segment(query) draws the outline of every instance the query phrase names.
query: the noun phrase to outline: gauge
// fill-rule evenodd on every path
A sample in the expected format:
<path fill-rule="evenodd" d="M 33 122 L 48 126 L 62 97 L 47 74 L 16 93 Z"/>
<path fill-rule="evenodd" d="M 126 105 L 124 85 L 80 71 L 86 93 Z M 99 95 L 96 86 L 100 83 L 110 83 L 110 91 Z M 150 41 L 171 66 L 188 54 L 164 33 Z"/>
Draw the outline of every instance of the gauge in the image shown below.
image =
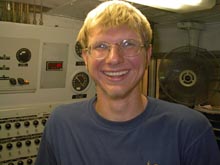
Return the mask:
<path fill-rule="evenodd" d="M 89 77 L 87 73 L 85 72 L 77 72 L 79 73 L 75 74 L 72 80 L 72 86 L 74 90 L 78 91 L 82 91 L 84 90 L 88 87 L 89 83 Z"/>
<path fill-rule="evenodd" d="M 75 45 L 75 51 L 78 56 L 81 57 L 82 53 L 82 46 L 78 40 Z"/>
<path fill-rule="evenodd" d="M 19 62 L 24 63 L 28 62 L 31 58 L 31 51 L 29 49 L 25 48 L 22 48 L 18 50 L 16 54 L 16 57 Z"/>

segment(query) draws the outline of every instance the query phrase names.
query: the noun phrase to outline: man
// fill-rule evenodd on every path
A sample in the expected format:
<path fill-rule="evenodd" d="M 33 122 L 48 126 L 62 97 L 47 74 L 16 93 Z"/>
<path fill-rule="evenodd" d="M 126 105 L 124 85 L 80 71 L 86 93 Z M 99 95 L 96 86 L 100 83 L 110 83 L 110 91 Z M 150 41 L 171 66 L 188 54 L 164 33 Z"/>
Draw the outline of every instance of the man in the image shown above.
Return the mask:
<path fill-rule="evenodd" d="M 89 13 L 78 35 L 77 40 L 81 43 L 82 49 L 82 55 L 89 73 L 96 85 L 97 96 L 87 101 L 60 106 L 54 110 L 47 123 L 36 162 L 36 165 L 147 165 L 220 165 L 220 155 L 211 126 L 206 118 L 199 113 L 184 106 L 159 100 L 149 97 L 145 97 L 140 90 L 139 85 L 150 60 L 152 50 L 151 46 L 152 32 L 149 22 L 137 9 L 128 3 L 121 1 L 109 1 L 103 3 Z"/>

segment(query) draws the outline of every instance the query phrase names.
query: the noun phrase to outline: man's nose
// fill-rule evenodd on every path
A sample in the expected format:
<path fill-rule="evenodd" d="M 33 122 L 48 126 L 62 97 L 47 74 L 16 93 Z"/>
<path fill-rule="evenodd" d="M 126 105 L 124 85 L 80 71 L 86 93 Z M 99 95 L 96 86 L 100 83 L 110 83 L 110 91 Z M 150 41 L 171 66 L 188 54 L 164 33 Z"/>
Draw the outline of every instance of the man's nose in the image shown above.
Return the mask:
<path fill-rule="evenodd" d="M 112 44 L 110 48 L 109 49 L 109 53 L 107 57 L 107 62 L 114 64 L 120 63 L 124 61 L 124 59 L 122 51 L 120 50 L 120 46 L 116 44 Z"/>

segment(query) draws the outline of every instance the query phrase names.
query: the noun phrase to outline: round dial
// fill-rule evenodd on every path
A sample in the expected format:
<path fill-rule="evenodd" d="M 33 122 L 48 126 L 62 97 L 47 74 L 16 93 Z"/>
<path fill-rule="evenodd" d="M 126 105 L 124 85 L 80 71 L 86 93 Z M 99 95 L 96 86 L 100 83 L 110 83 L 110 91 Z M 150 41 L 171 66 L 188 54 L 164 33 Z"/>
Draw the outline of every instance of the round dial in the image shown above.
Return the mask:
<path fill-rule="evenodd" d="M 16 54 L 16 57 L 19 62 L 24 63 L 28 62 L 31 58 L 31 51 L 29 49 L 25 48 L 22 48 L 18 50 Z"/>
<path fill-rule="evenodd" d="M 75 74 L 72 80 L 72 86 L 74 90 L 78 91 L 82 91 L 86 89 L 88 87 L 89 83 L 89 77 L 87 73 L 83 72 L 77 72 L 79 73 Z"/>
<path fill-rule="evenodd" d="M 82 53 L 82 47 L 79 41 L 77 41 L 75 45 L 75 51 L 78 56 L 81 57 Z"/>

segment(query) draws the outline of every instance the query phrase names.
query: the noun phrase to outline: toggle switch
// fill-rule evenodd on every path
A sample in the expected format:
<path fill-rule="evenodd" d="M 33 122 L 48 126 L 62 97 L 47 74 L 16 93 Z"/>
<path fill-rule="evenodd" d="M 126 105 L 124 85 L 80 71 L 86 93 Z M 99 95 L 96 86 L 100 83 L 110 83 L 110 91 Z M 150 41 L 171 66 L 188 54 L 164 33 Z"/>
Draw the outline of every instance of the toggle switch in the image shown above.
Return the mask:
<path fill-rule="evenodd" d="M 16 129 L 20 128 L 21 124 L 18 122 L 15 123 L 15 128 L 18 128 Z"/>
<path fill-rule="evenodd" d="M 24 78 L 17 78 L 18 83 L 21 85 L 28 85 L 29 83 L 29 81 L 27 80 L 22 79 Z"/>
<path fill-rule="evenodd" d="M 36 145 L 39 145 L 40 141 L 40 139 L 35 139 L 34 142 Z"/>
<path fill-rule="evenodd" d="M 18 148 L 22 147 L 22 143 L 20 141 L 16 143 L 16 145 Z"/>
<path fill-rule="evenodd" d="M 8 131 L 11 127 L 11 124 L 10 123 L 6 123 L 5 126 L 5 127 Z"/>
<path fill-rule="evenodd" d="M 14 78 L 10 78 L 9 81 L 11 85 L 16 85 L 17 83 L 16 79 Z"/>
<path fill-rule="evenodd" d="M 25 163 L 23 161 L 19 161 L 18 160 L 17 165 L 23 165 Z"/>
<path fill-rule="evenodd" d="M 38 120 L 34 120 L 33 123 L 34 126 L 37 127 L 39 123 L 39 121 Z"/>
<path fill-rule="evenodd" d="M 31 145 L 31 141 L 30 140 L 26 140 L 28 141 L 25 141 L 26 146 L 30 146 Z"/>
<path fill-rule="evenodd" d="M 24 85 L 25 83 L 24 79 L 22 78 L 17 78 L 17 80 L 20 85 Z"/>
<path fill-rule="evenodd" d="M 25 127 L 29 127 L 30 123 L 29 121 L 25 121 L 24 124 Z"/>
<path fill-rule="evenodd" d="M 32 159 L 27 159 L 27 164 L 30 165 L 34 162 L 33 161 Z"/>
<path fill-rule="evenodd" d="M 10 149 L 8 150 L 12 149 L 13 146 L 12 143 L 9 143 L 6 145 L 7 149 Z"/>

